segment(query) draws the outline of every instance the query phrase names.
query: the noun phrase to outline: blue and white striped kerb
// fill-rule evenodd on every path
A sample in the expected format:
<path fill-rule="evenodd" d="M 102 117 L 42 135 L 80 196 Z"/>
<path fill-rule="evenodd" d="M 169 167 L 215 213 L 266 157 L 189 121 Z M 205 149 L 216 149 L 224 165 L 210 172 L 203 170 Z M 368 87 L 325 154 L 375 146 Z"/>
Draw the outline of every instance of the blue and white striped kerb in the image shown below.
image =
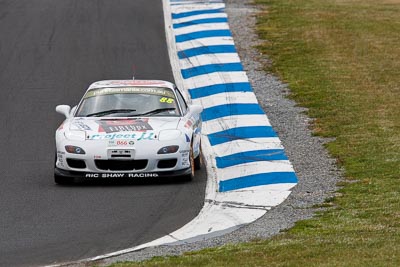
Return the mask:
<path fill-rule="evenodd" d="M 227 15 L 224 11 L 225 5 L 220 1 L 185 1 L 171 0 L 172 25 L 183 83 L 194 103 L 200 104 L 205 108 L 202 114 L 203 124 L 203 132 L 210 144 L 212 157 L 218 183 L 218 192 L 225 192 L 238 191 L 251 188 L 253 192 L 259 190 L 288 191 L 298 182 L 291 164 L 286 156 L 278 136 L 272 128 L 263 110 L 259 105 L 236 51 L 232 36 L 229 29 Z"/>
<path fill-rule="evenodd" d="M 165 245 L 185 244 L 225 234 L 257 220 L 273 207 L 283 202 L 289 196 L 292 187 L 296 185 L 297 179 L 292 167 L 285 154 L 280 141 L 270 124 L 264 112 L 258 103 L 236 51 L 229 27 L 227 16 L 224 10 L 225 6 L 221 0 L 163 0 L 166 35 L 169 54 L 176 84 L 197 104 L 201 104 L 204 108 L 202 115 L 203 123 L 203 131 L 202 147 L 208 173 L 204 205 L 202 209 L 194 219 L 179 229 L 165 236 L 132 249 L 137 250 L 152 246 Z"/>

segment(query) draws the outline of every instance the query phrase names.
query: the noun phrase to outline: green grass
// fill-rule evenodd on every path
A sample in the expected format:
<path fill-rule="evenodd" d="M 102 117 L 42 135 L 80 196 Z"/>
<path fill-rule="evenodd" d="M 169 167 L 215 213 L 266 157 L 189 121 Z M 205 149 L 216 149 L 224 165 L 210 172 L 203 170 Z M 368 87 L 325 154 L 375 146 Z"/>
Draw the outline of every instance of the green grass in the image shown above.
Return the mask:
<path fill-rule="evenodd" d="M 269 240 L 233 245 L 186 254 L 181 257 L 155 258 L 146 262 L 117 264 L 112 266 L 400 266 L 400 0 L 256 0 L 258 5 L 266 9 L 258 18 L 257 28 L 260 38 L 266 41 L 258 49 L 272 60 L 273 64 L 264 68 L 275 73 L 284 81 L 288 83 L 292 93 L 291 97 L 301 105 L 309 108 L 308 115 L 316 119 L 313 128 L 315 135 L 336 138 L 326 147 L 344 169 L 346 178 L 338 197 L 328 200 L 335 207 L 317 215 L 314 219 L 298 222 L 295 227 Z"/>

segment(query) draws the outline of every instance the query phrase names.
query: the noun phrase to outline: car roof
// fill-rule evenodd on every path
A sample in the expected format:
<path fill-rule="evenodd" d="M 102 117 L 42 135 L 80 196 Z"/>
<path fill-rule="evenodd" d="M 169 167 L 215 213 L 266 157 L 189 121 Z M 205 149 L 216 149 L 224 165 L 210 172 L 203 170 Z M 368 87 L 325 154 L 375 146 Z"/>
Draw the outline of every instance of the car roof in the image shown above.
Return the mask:
<path fill-rule="evenodd" d="M 174 89 L 174 84 L 170 82 L 159 80 L 102 80 L 104 81 L 99 81 L 92 83 L 89 87 L 87 91 L 94 89 L 104 88 L 117 87 L 127 87 L 125 86 L 133 87 L 137 86 L 138 87 L 152 87 L 167 88 Z"/>

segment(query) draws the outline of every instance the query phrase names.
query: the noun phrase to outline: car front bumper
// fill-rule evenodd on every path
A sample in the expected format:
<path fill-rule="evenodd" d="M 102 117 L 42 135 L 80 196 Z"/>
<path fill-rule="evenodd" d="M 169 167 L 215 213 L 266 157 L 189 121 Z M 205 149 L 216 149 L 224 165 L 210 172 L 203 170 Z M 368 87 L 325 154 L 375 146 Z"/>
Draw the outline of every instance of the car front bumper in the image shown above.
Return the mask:
<path fill-rule="evenodd" d="M 125 172 L 117 173 L 119 172 L 111 172 L 113 173 L 107 172 L 108 173 L 98 172 L 71 171 L 55 168 L 54 172 L 56 176 L 75 178 L 99 179 L 125 178 L 137 179 L 144 178 L 153 178 L 172 177 L 185 176 L 191 174 L 191 168 L 188 168 L 180 170 L 173 171 L 151 172 L 133 172 L 129 173 Z"/>

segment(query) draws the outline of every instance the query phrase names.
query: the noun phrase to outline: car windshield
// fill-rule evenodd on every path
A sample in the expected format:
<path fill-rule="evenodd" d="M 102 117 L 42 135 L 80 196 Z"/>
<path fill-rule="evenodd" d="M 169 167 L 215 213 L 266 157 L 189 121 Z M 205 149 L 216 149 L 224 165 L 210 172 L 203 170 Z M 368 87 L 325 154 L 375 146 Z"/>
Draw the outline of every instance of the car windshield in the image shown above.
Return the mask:
<path fill-rule="evenodd" d="M 174 92 L 168 88 L 136 87 L 119 87 L 115 88 L 102 88 L 89 90 L 85 95 L 77 110 L 76 117 L 124 117 L 147 116 L 180 116 L 180 114 Z"/>

